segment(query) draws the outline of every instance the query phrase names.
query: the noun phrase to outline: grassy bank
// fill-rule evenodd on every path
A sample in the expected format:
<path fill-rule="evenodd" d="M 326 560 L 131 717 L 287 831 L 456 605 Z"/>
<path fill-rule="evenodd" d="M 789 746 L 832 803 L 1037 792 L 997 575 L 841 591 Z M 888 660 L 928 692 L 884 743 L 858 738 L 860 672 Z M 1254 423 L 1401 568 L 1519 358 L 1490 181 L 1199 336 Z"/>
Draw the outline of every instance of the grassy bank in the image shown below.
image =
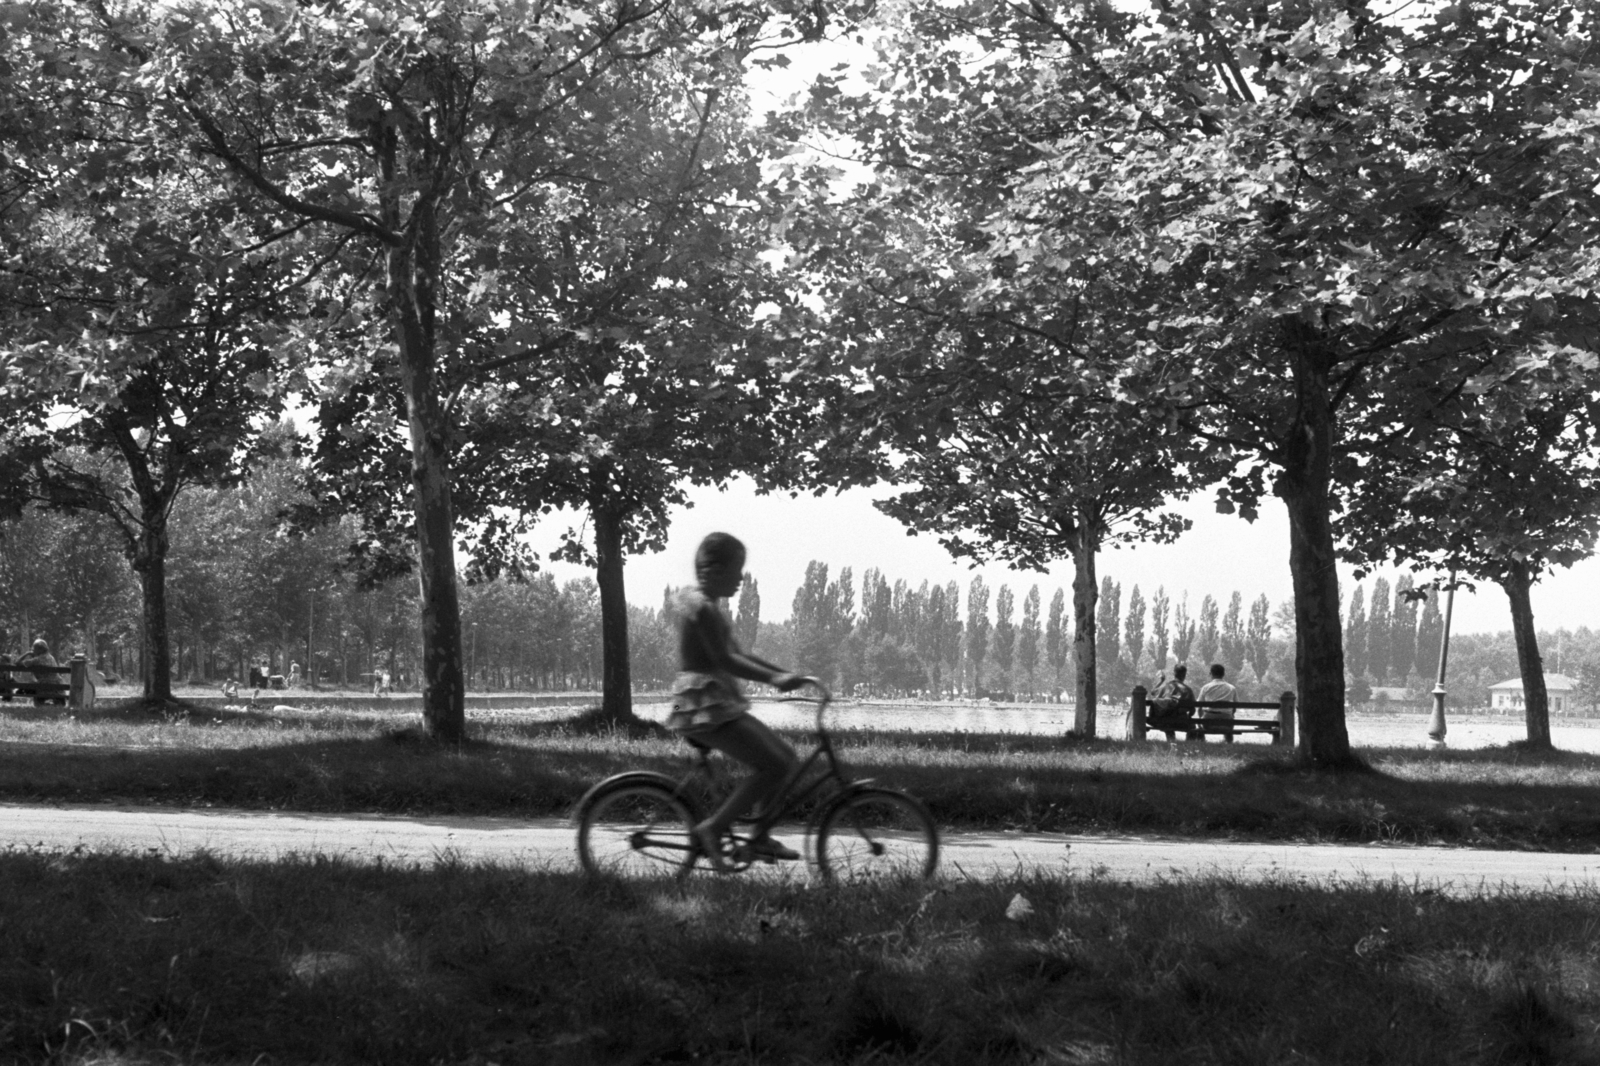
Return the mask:
<path fill-rule="evenodd" d="M 1099 881 L 1033 880 L 859 889 L 698 879 L 687 885 L 595 885 L 570 876 L 455 865 L 396 869 L 326 861 L 270 865 L 109 855 L 1 854 L 0 1060 L 22 1064 L 153 1066 L 158 1063 L 381 1063 L 385 1066 L 644 1063 L 1195 1064 L 1380 1062 L 1446 1066 L 1591 1063 L 1600 1059 L 1600 951 L 1594 898 L 1445 898 L 1396 886 L 1325 889 L 1210 881 L 1132 888 Z"/>
<path fill-rule="evenodd" d="M 1370 750 L 1374 773 L 1326 775 L 1296 769 L 1290 752 L 1261 745 L 1134 744 L 1025 735 L 843 733 L 845 757 L 855 772 L 905 787 L 925 800 L 941 824 L 960 828 L 1167 834 L 1252 839 L 1426 843 L 1579 851 L 1600 850 L 1600 756 L 1571 754 L 1534 757 L 1516 748 L 1433 752 L 1416 749 Z M 0 712 L 0 800 L 15 802 L 113 802 L 313 811 L 547 816 L 564 814 L 591 783 L 622 769 L 650 766 L 676 775 L 686 766 L 682 743 L 664 735 L 586 734 L 552 711 L 547 722 L 512 717 L 475 719 L 468 744 L 446 750 L 418 737 L 412 718 L 377 711 L 144 715 L 108 706 L 88 717 L 22 707 Z"/>

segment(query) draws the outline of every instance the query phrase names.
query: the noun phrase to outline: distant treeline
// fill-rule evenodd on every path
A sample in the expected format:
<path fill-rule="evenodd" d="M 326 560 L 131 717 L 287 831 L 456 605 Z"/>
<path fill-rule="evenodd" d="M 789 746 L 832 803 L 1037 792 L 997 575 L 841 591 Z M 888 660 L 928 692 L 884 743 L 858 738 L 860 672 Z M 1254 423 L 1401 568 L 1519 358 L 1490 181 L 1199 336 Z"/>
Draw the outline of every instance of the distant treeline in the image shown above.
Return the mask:
<path fill-rule="evenodd" d="M 355 532 L 347 523 L 296 535 L 282 519 L 299 497 L 299 465 L 287 459 L 263 467 L 244 486 L 225 490 L 194 489 L 180 497 L 170 525 L 169 618 L 178 676 L 201 684 L 246 677 L 253 662 L 287 674 L 291 663 L 314 664 L 317 683 L 364 688 L 375 670 L 388 670 L 401 685 L 415 683 L 419 645 L 416 580 L 406 576 L 365 587 L 345 565 Z M 790 617 L 780 625 L 763 620 L 760 582 L 748 580 L 732 609 L 739 639 L 768 658 L 824 677 L 841 690 L 873 695 L 1055 699 L 1070 686 L 1072 625 L 1065 589 L 1027 586 L 916 582 L 869 569 L 860 574 L 815 560 L 790 598 Z M 15 654 L 41 636 L 62 656 L 83 650 L 110 675 L 138 676 L 140 595 L 113 529 L 91 514 L 34 510 L 2 528 L 0 578 L 10 593 L 0 606 L 3 650 Z M 1100 588 L 1098 654 L 1103 693 L 1113 699 L 1185 662 L 1196 673 L 1218 661 L 1249 697 L 1268 699 L 1293 686 L 1292 610 L 1257 596 L 1152 592 L 1106 578 Z M 594 689 L 600 678 L 599 599 L 592 579 L 558 581 L 544 571 L 520 581 L 502 577 L 462 587 L 466 664 L 475 689 Z M 1352 703 L 1368 700 L 1374 687 L 1409 689 L 1420 698 L 1432 687 L 1442 623 L 1435 595 L 1416 599 L 1410 575 L 1356 585 L 1345 606 L 1345 643 Z M 1485 705 L 1490 685 L 1518 676 L 1512 634 L 1455 634 L 1447 686 L 1455 703 Z M 676 589 L 667 588 L 657 608 L 629 607 L 632 678 L 641 691 L 666 687 L 676 669 Z M 1551 670 L 1578 678 L 1581 702 L 1591 706 L 1600 676 L 1600 635 L 1585 629 L 1541 634 Z"/>
<path fill-rule="evenodd" d="M 735 611 L 736 631 L 768 658 L 822 675 L 844 691 L 883 695 L 1057 699 L 1070 686 L 1072 626 L 1065 589 L 1044 590 L 1039 584 L 991 589 L 981 576 L 965 587 L 891 579 L 875 568 L 864 571 L 857 591 L 853 570 L 845 566 L 830 580 L 828 564 L 812 561 L 784 624 L 760 623 L 760 593 L 754 582 L 747 582 Z M 1099 596 L 1097 657 L 1104 696 L 1119 700 L 1136 684 L 1150 684 L 1181 661 L 1199 675 L 1219 662 L 1247 699 L 1269 700 L 1294 686 L 1293 605 L 1231 594 L 1224 600 L 1205 593 L 1194 607 L 1187 591 L 1174 597 L 1161 587 L 1148 596 L 1135 584 L 1124 598 L 1122 584 L 1106 576 Z M 1410 574 L 1356 585 L 1344 615 L 1351 704 L 1427 698 L 1435 683 L 1443 621 L 1434 591 L 1421 596 Z M 1518 677 L 1513 634 L 1453 634 L 1446 681 L 1452 704 L 1487 706 L 1490 685 Z M 1551 650 L 1546 672 L 1572 674 L 1580 683 L 1580 703 L 1591 708 L 1600 696 L 1600 633 L 1585 628 L 1540 634 L 1541 645 Z"/>

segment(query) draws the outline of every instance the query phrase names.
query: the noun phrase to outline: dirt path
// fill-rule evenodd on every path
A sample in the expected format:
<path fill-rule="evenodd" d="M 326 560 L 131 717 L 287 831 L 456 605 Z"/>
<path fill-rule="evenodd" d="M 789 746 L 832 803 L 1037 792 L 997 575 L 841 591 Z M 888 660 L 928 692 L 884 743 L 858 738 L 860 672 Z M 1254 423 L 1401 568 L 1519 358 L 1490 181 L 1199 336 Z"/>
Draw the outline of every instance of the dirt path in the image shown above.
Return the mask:
<path fill-rule="evenodd" d="M 1505 888 L 1534 892 L 1600 892 L 1600 855 L 1382 846 L 1265 844 L 1060 835 L 952 833 L 945 834 L 940 867 L 945 876 L 985 878 L 1034 871 L 1137 881 L 1220 875 L 1252 879 L 1278 878 L 1319 882 L 1394 879 L 1459 895 Z M 313 854 L 404 863 L 429 862 L 451 853 L 465 859 L 561 870 L 575 868 L 573 829 L 565 819 L 524 820 L 474 817 L 407 817 L 108 807 L 35 807 L 0 804 L 0 839 L 17 848 L 153 851 L 176 856 L 203 850 L 222 855 L 260 859 Z"/>

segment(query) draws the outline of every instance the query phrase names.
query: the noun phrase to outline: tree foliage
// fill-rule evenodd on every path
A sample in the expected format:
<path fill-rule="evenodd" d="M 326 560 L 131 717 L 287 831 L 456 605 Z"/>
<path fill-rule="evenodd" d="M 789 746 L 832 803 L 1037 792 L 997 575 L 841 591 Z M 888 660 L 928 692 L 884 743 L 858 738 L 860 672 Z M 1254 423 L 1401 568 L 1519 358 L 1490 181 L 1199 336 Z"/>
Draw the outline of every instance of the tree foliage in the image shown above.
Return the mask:
<path fill-rule="evenodd" d="M 366 473 L 392 496 L 408 481 L 422 599 L 425 717 L 436 736 L 459 740 L 463 725 L 462 652 L 454 541 L 458 531 L 452 465 L 458 447 L 459 399 L 487 367 L 539 360 L 548 351 L 513 314 L 527 278 L 502 276 L 504 260 L 540 222 L 559 225 L 560 207 L 548 201 L 553 176 L 584 174 L 624 115 L 618 95 L 636 69 L 670 56 L 711 83 L 761 44 L 819 34 L 828 15 L 807 6 L 666 3 L 648 6 L 407 0 L 401 3 L 164 5 L 150 12 L 95 5 L 103 33 L 128 60 L 124 86 L 150 100 L 158 132 L 173 153 L 197 154 L 250 199 L 257 215 L 317 243 L 317 254 L 342 266 L 330 285 L 307 289 L 301 343 L 328 363 L 318 382 L 335 407 L 364 392 L 372 418 L 326 422 L 327 432 L 408 439 L 407 463 L 397 464 L 390 450 L 329 450 L 324 457 L 347 473 Z M 559 344 L 576 337 L 584 323 L 569 322 Z M 379 538 L 386 528 L 371 513 L 365 527 Z"/>
<path fill-rule="evenodd" d="M 0 276 L 0 400 L 11 415 L 0 438 L 0 462 L 38 503 L 102 514 L 118 529 L 144 591 L 145 696 L 165 700 L 171 693 L 165 573 L 169 518 L 181 492 L 192 486 L 237 484 L 262 426 L 279 413 L 297 372 L 294 358 L 277 358 L 276 346 L 292 294 L 323 268 L 292 230 L 283 231 L 249 211 L 248 195 L 217 181 L 213 169 L 161 133 L 159 100 L 129 80 L 143 51 L 123 42 L 100 14 L 80 7 L 18 6 L 0 31 L 0 50 L 8 69 L 0 136 L 12 164 L 0 168 L 6 191 L 0 222 L 7 234 L 8 267 Z"/>
<path fill-rule="evenodd" d="M 971 137 L 997 147 L 979 160 L 990 210 L 947 213 L 981 220 L 967 254 L 985 288 L 1042 314 L 1030 323 L 1051 347 L 1067 338 L 1079 360 L 1066 372 L 1044 363 L 1036 375 L 1043 396 L 1060 380 L 1103 402 L 1138 406 L 1225 451 L 1236 464 L 1219 489 L 1219 507 L 1250 515 L 1270 491 L 1290 510 L 1302 754 L 1316 766 L 1352 762 L 1345 726 L 1333 484 L 1393 436 L 1434 418 L 1472 388 L 1517 388 L 1507 371 L 1520 353 L 1552 351 L 1565 343 L 1557 311 L 1594 298 L 1597 217 L 1595 4 L 1590 2 L 1458 4 L 1390 17 L 1361 3 L 1163 3 L 1148 11 L 1040 0 L 1027 5 L 916 5 L 901 12 L 898 37 L 942 58 L 913 71 L 887 63 L 879 87 L 892 100 L 918 98 L 920 123 L 899 123 L 903 108 L 878 106 L 888 146 L 877 153 L 931 186 L 972 177 Z M 949 256 L 926 257 L 917 233 L 896 239 L 907 271 Z M 902 128 L 937 133 L 940 158 L 919 155 Z M 1096 329 L 1118 338 L 1113 360 L 1092 360 Z M 1110 470 L 1127 451 L 1094 444 Z M 873 247 L 884 238 L 862 224 Z"/>

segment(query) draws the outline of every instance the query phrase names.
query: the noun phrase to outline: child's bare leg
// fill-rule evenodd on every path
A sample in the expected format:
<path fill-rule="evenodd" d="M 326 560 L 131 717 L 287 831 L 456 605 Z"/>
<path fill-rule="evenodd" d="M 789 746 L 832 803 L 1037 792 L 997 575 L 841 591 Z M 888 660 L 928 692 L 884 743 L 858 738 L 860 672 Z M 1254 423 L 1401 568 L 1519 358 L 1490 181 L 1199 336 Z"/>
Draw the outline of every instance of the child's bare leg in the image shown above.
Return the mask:
<path fill-rule="evenodd" d="M 696 739 L 746 765 L 752 772 L 734 791 L 712 816 L 701 823 L 701 827 L 719 838 L 736 818 L 759 802 L 765 807 L 782 787 L 797 758 L 793 749 L 785 740 L 756 718 L 747 714 L 727 722 L 708 735 Z"/>

